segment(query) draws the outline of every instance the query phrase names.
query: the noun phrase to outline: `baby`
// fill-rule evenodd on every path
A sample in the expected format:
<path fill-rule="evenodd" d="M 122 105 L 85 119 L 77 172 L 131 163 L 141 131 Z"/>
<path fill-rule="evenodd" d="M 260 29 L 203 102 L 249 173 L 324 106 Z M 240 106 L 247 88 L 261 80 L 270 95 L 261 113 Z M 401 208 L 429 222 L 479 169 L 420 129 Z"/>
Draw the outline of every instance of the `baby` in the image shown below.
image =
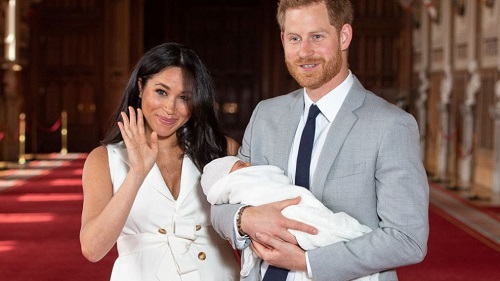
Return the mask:
<path fill-rule="evenodd" d="M 278 201 L 295 198 L 300 195 L 301 199 L 299 204 L 289 206 L 282 210 L 282 214 L 288 218 L 306 223 L 317 228 L 319 234 L 313 235 L 298 231 L 289 230 L 296 238 L 300 246 L 305 250 L 309 250 L 338 242 L 351 240 L 370 232 L 370 228 L 361 224 L 357 220 L 343 212 L 334 213 L 326 207 L 306 188 L 291 184 L 289 179 L 279 167 L 267 165 L 250 166 L 249 162 L 245 162 L 234 156 L 227 156 L 214 160 L 205 166 L 201 179 L 201 184 L 208 201 L 212 204 L 243 204 L 256 206 Z M 243 264 L 240 274 L 246 277 L 258 260 L 258 256 L 254 255 L 249 246 L 242 253 Z M 355 280 L 378 280 L 378 273 Z M 310 280 L 304 271 L 301 280 Z"/>

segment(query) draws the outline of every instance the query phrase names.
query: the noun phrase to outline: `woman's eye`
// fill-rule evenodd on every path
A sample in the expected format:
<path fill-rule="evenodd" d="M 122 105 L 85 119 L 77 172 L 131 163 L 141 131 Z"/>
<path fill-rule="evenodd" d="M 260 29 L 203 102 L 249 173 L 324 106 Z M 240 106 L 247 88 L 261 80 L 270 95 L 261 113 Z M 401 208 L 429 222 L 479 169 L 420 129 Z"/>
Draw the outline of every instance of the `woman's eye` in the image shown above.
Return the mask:
<path fill-rule="evenodd" d="M 180 99 L 184 101 L 189 101 L 190 97 L 188 96 L 180 96 Z"/>
<path fill-rule="evenodd" d="M 156 93 L 159 95 L 166 95 L 166 92 L 164 90 L 158 89 L 160 90 L 156 90 Z"/>

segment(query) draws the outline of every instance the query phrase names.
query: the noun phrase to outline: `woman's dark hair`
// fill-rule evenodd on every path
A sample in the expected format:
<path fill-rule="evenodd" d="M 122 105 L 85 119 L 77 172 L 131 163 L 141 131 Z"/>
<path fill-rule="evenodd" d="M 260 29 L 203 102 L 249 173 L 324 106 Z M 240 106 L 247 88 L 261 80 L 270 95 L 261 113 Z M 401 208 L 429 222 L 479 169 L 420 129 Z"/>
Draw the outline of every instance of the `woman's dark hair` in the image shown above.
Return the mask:
<path fill-rule="evenodd" d="M 135 109 L 140 108 L 141 102 L 139 96 L 140 92 L 138 82 L 141 78 L 144 86 L 150 78 L 169 67 L 179 67 L 187 71 L 192 76 L 193 82 L 191 101 L 191 116 L 187 123 L 178 129 L 176 133 L 179 144 L 201 172 L 206 164 L 212 160 L 227 155 L 227 142 L 224 135 L 220 130 L 218 117 L 215 105 L 215 92 L 211 75 L 195 52 L 179 43 L 164 43 L 153 48 L 144 54 L 135 67 L 128 81 L 119 106 L 114 114 L 111 126 L 101 143 L 104 145 L 117 143 L 123 141 L 120 131 L 116 123 L 121 120 L 121 112 L 129 113 L 127 107 L 131 106 Z"/>

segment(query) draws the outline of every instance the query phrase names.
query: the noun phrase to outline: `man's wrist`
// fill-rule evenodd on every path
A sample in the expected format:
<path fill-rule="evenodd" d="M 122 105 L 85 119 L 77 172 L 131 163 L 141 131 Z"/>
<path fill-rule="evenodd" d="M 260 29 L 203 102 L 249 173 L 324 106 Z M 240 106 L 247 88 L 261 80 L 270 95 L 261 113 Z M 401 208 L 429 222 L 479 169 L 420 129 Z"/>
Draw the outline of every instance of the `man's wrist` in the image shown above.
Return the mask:
<path fill-rule="evenodd" d="M 246 208 L 251 207 L 251 205 L 247 205 L 242 207 L 238 210 L 238 212 L 236 216 L 236 227 L 238 232 L 240 236 L 247 236 L 247 235 L 242 229 L 241 225 L 242 217 L 243 213 Z"/>

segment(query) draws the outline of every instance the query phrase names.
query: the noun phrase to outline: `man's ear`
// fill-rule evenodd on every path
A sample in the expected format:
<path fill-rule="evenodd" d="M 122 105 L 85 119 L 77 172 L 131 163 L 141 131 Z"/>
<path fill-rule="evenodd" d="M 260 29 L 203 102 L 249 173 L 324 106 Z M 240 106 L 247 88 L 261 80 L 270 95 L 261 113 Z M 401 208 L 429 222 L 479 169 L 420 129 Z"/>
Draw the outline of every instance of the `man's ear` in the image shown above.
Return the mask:
<path fill-rule="evenodd" d="M 349 46 L 352 39 L 353 33 L 352 26 L 349 24 L 344 24 L 340 32 L 340 38 L 341 50 L 345 50 L 348 49 Z"/>

